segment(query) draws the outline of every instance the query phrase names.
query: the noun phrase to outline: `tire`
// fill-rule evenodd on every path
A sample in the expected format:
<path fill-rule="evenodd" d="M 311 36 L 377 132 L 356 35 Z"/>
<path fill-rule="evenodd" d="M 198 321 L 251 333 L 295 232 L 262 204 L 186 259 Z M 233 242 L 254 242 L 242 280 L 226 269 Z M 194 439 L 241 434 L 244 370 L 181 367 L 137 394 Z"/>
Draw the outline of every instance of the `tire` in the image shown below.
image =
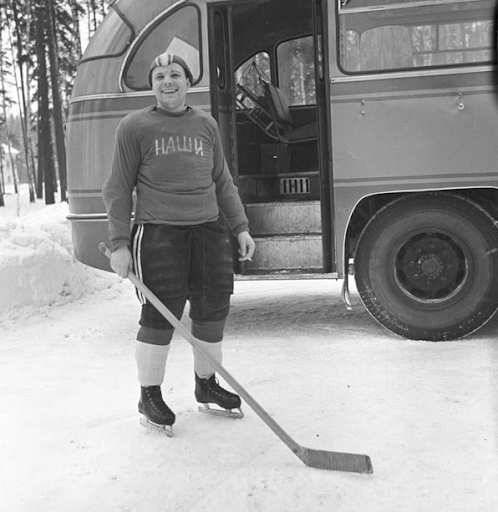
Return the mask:
<path fill-rule="evenodd" d="M 467 336 L 485 324 L 498 309 L 498 230 L 491 216 L 478 205 L 465 198 L 447 193 L 430 193 L 402 197 L 382 208 L 367 224 L 359 239 L 355 257 L 355 277 L 357 288 L 364 305 L 373 317 L 389 330 L 406 338 L 433 341 L 453 340 Z"/>

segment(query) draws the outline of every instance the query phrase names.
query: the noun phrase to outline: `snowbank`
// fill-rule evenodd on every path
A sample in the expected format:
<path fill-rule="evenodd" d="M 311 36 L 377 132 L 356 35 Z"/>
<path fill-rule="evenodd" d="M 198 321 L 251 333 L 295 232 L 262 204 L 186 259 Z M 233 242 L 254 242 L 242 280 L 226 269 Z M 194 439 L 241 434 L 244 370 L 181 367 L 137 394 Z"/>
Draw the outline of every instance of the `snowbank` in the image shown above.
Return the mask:
<path fill-rule="evenodd" d="M 67 202 L 48 206 L 38 206 L 26 215 L 16 216 L 11 205 L 18 207 L 11 197 L 0 219 L 0 316 L 17 317 L 21 311 L 26 315 L 26 308 L 34 309 L 78 299 L 82 296 L 111 287 L 119 281 L 117 276 L 90 268 L 76 261 L 73 255 L 70 223 L 66 218 L 68 211 Z"/>

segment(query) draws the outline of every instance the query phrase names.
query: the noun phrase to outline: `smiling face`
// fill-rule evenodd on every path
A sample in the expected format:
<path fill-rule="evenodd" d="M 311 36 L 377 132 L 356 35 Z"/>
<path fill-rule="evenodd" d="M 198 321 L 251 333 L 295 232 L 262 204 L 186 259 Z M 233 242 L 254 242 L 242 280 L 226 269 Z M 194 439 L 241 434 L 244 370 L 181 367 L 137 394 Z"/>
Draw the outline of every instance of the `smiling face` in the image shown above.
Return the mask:
<path fill-rule="evenodd" d="M 160 66 L 155 68 L 152 72 L 152 89 L 157 100 L 159 106 L 165 110 L 171 112 L 181 112 L 185 107 L 185 100 L 186 94 L 191 85 L 185 71 L 181 65 L 175 62 L 166 66 Z"/>

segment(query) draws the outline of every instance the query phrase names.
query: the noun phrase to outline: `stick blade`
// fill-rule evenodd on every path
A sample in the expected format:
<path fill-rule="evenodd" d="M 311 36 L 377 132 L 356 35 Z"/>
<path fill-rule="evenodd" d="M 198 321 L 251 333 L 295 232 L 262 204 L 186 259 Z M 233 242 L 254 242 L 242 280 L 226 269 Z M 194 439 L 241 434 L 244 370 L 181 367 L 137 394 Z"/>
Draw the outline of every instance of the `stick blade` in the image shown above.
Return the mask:
<path fill-rule="evenodd" d="M 373 469 L 370 457 L 365 455 L 326 451 L 307 448 L 303 448 L 302 453 L 297 455 L 307 466 L 319 469 L 340 471 L 372 474 Z"/>

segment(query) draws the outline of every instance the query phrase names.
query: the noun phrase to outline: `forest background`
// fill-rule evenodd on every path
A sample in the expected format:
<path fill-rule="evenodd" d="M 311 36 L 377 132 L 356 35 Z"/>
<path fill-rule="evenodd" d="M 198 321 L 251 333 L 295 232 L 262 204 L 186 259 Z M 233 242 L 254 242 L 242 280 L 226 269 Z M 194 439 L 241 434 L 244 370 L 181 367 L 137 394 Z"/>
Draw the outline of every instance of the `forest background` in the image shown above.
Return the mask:
<path fill-rule="evenodd" d="M 29 201 L 44 199 L 46 204 L 67 200 L 66 158 L 64 134 L 69 100 L 78 64 L 88 41 L 104 17 L 114 0 L 9 0 L 0 2 L 0 207 L 4 206 L 8 167 L 16 170 L 8 176 L 13 180 L 12 189 L 17 194 L 21 182 L 29 184 Z"/>

